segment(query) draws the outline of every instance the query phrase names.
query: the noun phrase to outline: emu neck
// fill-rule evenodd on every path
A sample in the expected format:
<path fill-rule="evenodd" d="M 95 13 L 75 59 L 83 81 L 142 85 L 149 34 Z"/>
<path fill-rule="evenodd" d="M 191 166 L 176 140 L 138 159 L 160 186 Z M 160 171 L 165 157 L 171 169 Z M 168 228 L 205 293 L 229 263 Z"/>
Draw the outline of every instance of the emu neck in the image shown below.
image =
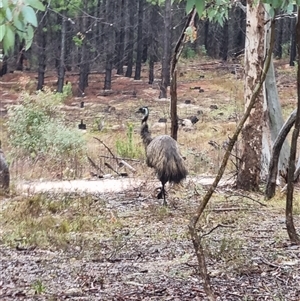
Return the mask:
<path fill-rule="evenodd" d="M 141 131 L 141 137 L 143 141 L 143 145 L 144 144 L 146 148 L 152 140 L 151 136 L 151 132 L 150 134 L 147 122 L 143 122 L 142 124 Z"/>

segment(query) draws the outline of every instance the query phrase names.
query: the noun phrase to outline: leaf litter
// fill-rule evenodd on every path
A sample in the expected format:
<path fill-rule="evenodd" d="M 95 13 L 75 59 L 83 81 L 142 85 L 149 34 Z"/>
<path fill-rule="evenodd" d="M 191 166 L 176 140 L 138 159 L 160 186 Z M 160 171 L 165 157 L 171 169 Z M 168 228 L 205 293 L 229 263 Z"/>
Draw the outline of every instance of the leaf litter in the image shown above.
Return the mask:
<path fill-rule="evenodd" d="M 3 242 L 0 246 L 1 273 L 0 280 L 0 300 L 134 300 L 207 300 L 198 271 L 194 250 L 188 234 L 188 220 L 195 209 L 199 200 L 199 195 L 177 195 L 178 191 L 170 190 L 170 204 L 167 209 L 144 188 L 111 193 L 74 192 L 74 200 L 79 195 L 82 201 L 90 197 L 94 200 L 90 205 L 89 218 L 106 218 L 107 223 L 111 228 L 97 228 L 71 233 L 69 241 L 64 246 L 49 245 L 45 247 L 37 245 L 20 246 L 17 240 L 9 246 Z M 207 233 L 214 228 L 204 239 L 209 274 L 219 300 L 283 300 L 300 301 L 300 248 L 290 244 L 286 233 L 283 210 L 268 205 L 264 207 L 246 198 L 237 200 L 233 198 L 220 199 L 216 197 L 212 201 L 200 226 L 201 233 Z M 46 198 L 61 200 L 60 192 L 52 192 Z M 14 201 L 2 207 L 1 219 L 5 218 L 5 213 Z M 2 235 L 5 231 L 5 223 L 1 223 Z M 65 208 L 61 215 L 67 214 L 70 208 Z M 296 225 L 300 222 L 299 216 L 295 216 Z M 230 210 L 230 208 L 240 208 L 241 210 Z"/>

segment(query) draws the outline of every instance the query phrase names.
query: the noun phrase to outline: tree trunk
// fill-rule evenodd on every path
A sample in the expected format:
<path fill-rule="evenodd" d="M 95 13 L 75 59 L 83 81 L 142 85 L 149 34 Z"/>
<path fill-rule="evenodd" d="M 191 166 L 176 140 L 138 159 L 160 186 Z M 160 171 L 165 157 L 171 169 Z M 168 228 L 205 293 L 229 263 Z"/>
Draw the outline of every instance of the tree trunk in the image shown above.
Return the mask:
<path fill-rule="evenodd" d="M 110 90 L 111 88 L 112 70 L 113 66 L 113 62 L 114 38 L 114 27 L 112 23 L 114 19 L 113 16 L 114 6 L 114 2 L 110 1 L 106 1 L 106 21 L 105 34 L 106 56 L 105 75 L 104 86 L 104 90 Z"/>
<path fill-rule="evenodd" d="M 295 65 L 296 55 L 296 36 L 295 32 L 296 28 L 296 18 L 292 18 L 291 23 L 291 38 L 290 55 L 290 66 L 294 66 Z"/>
<path fill-rule="evenodd" d="M 88 85 L 89 65 L 89 55 L 88 48 L 87 44 L 89 39 L 88 26 L 87 22 L 89 21 L 87 19 L 84 15 L 82 18 L 82 24 L 81 29 L 84 36 L 81 47 L 81 58 L 79 66 L 79 81 L 77 95 L 79 97 L 83 97 L 85 89 Z M 85 0 L 84 3 L 84 11 L 87 11 L 88 5 L 87 0 Z"/>
<path fill-rule="evenodd" d="M 252 110 L 247 123 L 242 130 L 242 150 L 241 163 L 239 167 L 237 179 L 237 187 L 241 189 L 255 191 L 259 191 L 261 165 L 262 145 L 263 106 L 263 98 L 262 93 L 260 93 Z M 260 2 L 256 4 L 251 0 L 247 0 L 247 25 L 246 34 L 245 57 L 245 102 L 247 107 L 255 86 L 260 82 L 264 63 L 264 6 Z"/>
<path fill-rule="evenodd" d="M 37 46 L 39 51 L 38 54 L 38 79 L 37 90 L 42 90 L 44 86 L 44 80 L 46 65 L 46 48 L 47 38 L 46 33 L 44 29 L 47 25 L 47 14 L 42 13 L 44 12 L 39 12 L 38 14 L 39 16 L 40 24 L 37 29 Z"/>
<path fill-rule="evenodd" d="M 266 111 L 264 115 L 266 117 L 270 134 L 272 145 L 277 138 L 277 137 L 284 123 L 282 112 L 277 89 L 275 74 L 273 59 L 272 57 L 269 69 L 264 84 L 264 95 L 266 106 Z M 287 141 L 285 141 L 280 152 L 279 163 L 278 167 L 280 174 L 287 174 L 287 165 L 289 153 L 290 149 Z M 270 41 L 271 31 L 274 31 L 275 28 L 270 27 L 270 22 L 266 25 L 265 44 L 265 52 L 270 46 Z M 266 164 L 262 164 L 262 170 L 261 174 L 266 178 L 268 173 L 268 167 L 270 160 L 264 163 Z M 267 13 L 266 18 L 270 17 Z"/>
<path fill-rule="evenodd" d="M 290 116 L 285 123 L 278 134 L 272 148 L 272 151 L 269 165 L 267 182 L 265 190 L 265 195 L 266 199 L 270 199 L 275 196 L 276 185 L 276 181 L 278 173 L 278 164 L 282 146 L 295 121 L 296 117 L 296 109 Z"/>
<path fill-rule="evenodd" d="M 149 45 L 149 84 L 153 84 L 154 78 L 154 64 L 157 60 L 158 44 L 158 40 L 157 40 L 159 32 L 158 26 L 159 18 L 159 6 L 157 5 L 151 5 L 150 8 L 150 18 L 149 22 L 151 23 L 151 26 L 149 26 L 149 41 L 148 39 Z"/>
<path fill-rule="evenodd" d="M 220 56 L 223 61 L 227 61 L 228 51 L 228 37 L 229 39 L 228 30 L 228 20 L 226 20 L 223 26 L 223 29 L 221 41 L 221 45 Z"/>
<path fill-rule="evenodd" d="M 281 59 L 282 57 L 282 48 L 283 34 L 284 18 L 280 18 L 276 23 L 276 35 L 274 51 L 275 58 Z"/>
<path fill-rule="evenodd" d="M 8 192 L 9 190 L 10 181 L 10 177 L 9 168 L 7 163 L 3 152 L 1 148 L 1 140 L 0 142 L 0 187 L 3 191 Z"/>
<path fill-rule="evenodd" d="M 297 111 L 295 123 L 293 132 L 292 136 L 290 156 L 289 160 L 288 175 L 287 191 L 286 202 L 286 225 L 288 234 L 291 242 L 296 244 L 300 244 L 300 239 L 296 231 L 293 220 L 293 206 L 294 184 L 295 162 L 296 157 L 297 145 L 297 140 L 299 135 L 300 129 L 300 67 L 297 70 Z M 298 67 L 300 63 L 300 21 L 298 17 L 298 19 L 296 29 L 296 33 L 298 56 Z M 298 7 L 298 15 L 299 17 L 300 11 L 300 7 Z"/>
<path fill-rule="evenodd" d="M 134 13 L 136 10 L 136 1 L 134 0 L 128 0 L 127 7 L 127 14 L 129 17 L 129 22 L 126 27 L 127 33 L 127 38 L 128 42 L 126 46 L 126 59 L 127 67 L 125 76 L 127 77 L 131 77 L 132 76 L 133 64 L 134 44 L 135 40 L 134 39 Z"/>
<path fill-rule="evenodd" d="M 137 40 L 136 59 L 135 75 L 134 78 L 136 80 L 140 80 L 141 76 L 142 54 L 143 56 L 143 16 L 144 4 L 144 0 L 139 0 L 138 17 L 138 23 Z"/>
<path fill-rule="evenodd" d="M 58 72 L 58 77 L 57 92 L 62 93 L 63 91 L 64 82 L 65 72 L 65 55 L 66 51 L 65 47 L 66 43 L 66 25 L 67 19 L 65 15 L 65 12 L 61 12 L 62 16 L 61 38 L 61 43 L 60 56 Z"/>
<path fill-rule="evenodd" d="M 116 30 L 116 60 L 117 74 L 122 75 L 124 74 L 124 68 L 123 70 L 124 60 L 124 52 L 125 32 L 125 23 L 124 4 L 125 0 L 120 0 L 122 1 L 118 1 L 117 8 L 118 6 L 118 14 L 115 15 L 119 18 L 119 22 L 115 23 L 119 24 L 117 29 Z"/>
<path fill-rule="evenodd" d="M 164 26 L 163 45 L 162 67 L 161 78 L 160 91 L 159 98 L 167 98 L 167 88 L 170 84 L 170 72 L 171 50 L 171 0 L 165 0 Z"/>

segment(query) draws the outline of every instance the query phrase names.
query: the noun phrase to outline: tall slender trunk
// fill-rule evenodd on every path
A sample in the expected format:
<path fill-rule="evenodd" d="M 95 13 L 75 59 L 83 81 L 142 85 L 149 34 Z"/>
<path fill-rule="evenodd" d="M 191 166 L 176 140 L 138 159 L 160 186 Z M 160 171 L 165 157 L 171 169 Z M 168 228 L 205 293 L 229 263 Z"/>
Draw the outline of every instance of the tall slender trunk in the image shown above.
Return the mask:
<path fill-rule="evenodd" d="M 125 1 L 124 0 L 120 0 L 118 4 L 117 3 L 118 10 L 118 14 L 115 15 L 119 18 L 120 18 L 119 24 L 117 29 L 116 30 L 116 56 L 117 74 L 122 75 L 123 75 L 124 71 L 123 67 L 124 63 L 124 52 L 125 32 L 125 22 L 124 5 Z"/>
<path fill-rule="evenodd" d="M 114 27 L 113 20 L 114 2 L 110 1 L 106 1 L 106 18 L 105 37 L 106 58 L 105 67 L 105 75 L 104 86 L 104 90 L 110 90 L 111 88 L 112 72 L 113 67 L 114 45 Z"/>
<path fill-rule="evenodd" d="M 128 0 L 127 7 L 127 15 L 129 15 L 129 22 L 126 27 L 127 33 L 127 38 L 128 42 L 126 48 L 126 59 L 127 67 L 125 76 L 127 77 L 131 77 L 132 76 L 133 66 L 134 43 L 134 16 L 134 12 L 136 9 L 136 1 L 134 0 Z"/>
<path fill-rule="evenodd" d="M 262 147 L 263 119 L 263 97 L 261 92 L 257 99 L 254 108 L 251 113 L 247 122 L 242 131 L 242 155 L 237 178 L 237 187 L 246 190 L 259 191 L 261 165 Z M 245 90 L 244 94 L 246 107 L 248 107 L 254 88 L 261 79 L 264 62 L 264 7 L 262 3 L 255 3 L 251 0 L 247 0 L 247 27 L 246 34 L 245 57 Z"/>
<path fill-rule="evenodd" d="M 82 29 L 81 29 L 84 36 L 81 47 L 81 58 L 79 66 L 80 71 L 79 72 L 79 81 L 77 95 L 78 97 L 82 97 L 84 94 L 85 89 L 88 85 L 89 65 L 89 55 L 88 48 L 87 44 L 89 39 L 88 27 L 87 23 L 88 21 L 87 19 L 84 15 L 82 18 Z M 85 0 L 84 5 L 84 11 L 87 11 L 87 7 L 88 5 L 87 0 Z"/>
<path fill-rule="evenodd" d="M 170 72 L 171 50 L 171 0 L 165 0 L 164 26 L 163 45 L 162 69 L 161 76 L 160 93 L 159 98 L 166 98 L 167 96 L 167 88 L 170 84 Z"/>
<path fill-rule="evenodd" d="M 46 48 L 47 38 L 46 33 L 44 29 L 46 28 L 47 24 L 47 19 L 46 21 L 47 16 L 42 12 L 38 12 L 40 23 L 38 28 L 37 37 L 37 44 L 39 52 L 38 53 L 38 79 L 37 90 L 42 90 L 44 86 L 44 80 L 46 65 Z"/>
<path fill-rule="evenodd" d="M 64 82 L 65 72 L 65 59 L 66 47 L 65 49 L 66 43 L 66 26 L 67 18 L 65 15 L 66 12 L 61 12 L 62 16 L 61 35 L 61 42 L 60 57 L 58 71 L 58 77 L 57 92 L 62 93 L 63 91 Z"/>
<path fill-rule="evenodd" d="M 143 45 L 143 14 L 144 4 L 144 0 L 139 0 L 138 17 L 138 25 L 137 38 L 136 61 L 135 74 L 134 79 L 136 80 L 140 80 L 141 76 L 141 72 Z"/>
<path fill-rule="evenodd" d="M 149 18 L 150 18 L 149 22 L 153 25 L 149 27 L 149 41 L 148 39 L 149 45 L 149 84 L 153 84 L 154 78 L 154 64 L 157 60 L 158 40 L 157 42 L 158 32 L 158 12 L 159 8 L 158 5 L 151 5 L 150 9 L 151 9 Z"/>

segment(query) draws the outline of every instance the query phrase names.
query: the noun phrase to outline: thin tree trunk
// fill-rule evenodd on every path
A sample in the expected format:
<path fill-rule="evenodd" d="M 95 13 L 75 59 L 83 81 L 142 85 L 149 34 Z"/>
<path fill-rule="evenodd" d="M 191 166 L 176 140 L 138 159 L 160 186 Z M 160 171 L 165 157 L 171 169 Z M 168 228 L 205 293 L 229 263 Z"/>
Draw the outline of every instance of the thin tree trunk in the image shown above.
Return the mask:
<path fill-rule="evenodd" d="M 267 182 L 265 190 L 265 195 L 266 199 L 270 199 L 275 196 L 276 185 L 276 181 L 278 173 L 278 165 L 281 149 L 284 142 L 287 136 L 295 122 L 296 116 L 296 109 L 290 116 L 285 123 L 278 134 L 276 139 L 273 144 L 271 156 L 269 165 Z"/>
<path fill-rule="evenodd" d="M 291 38 L 290 55 L 290 66 L 294 66 L 295 65 L 296 53 L 296 33 L 295 35 L 296 27 L 296 18 L 293 18 L 291 21 Z"/>
<path fill-rule="evenodd" d="M 112 23 L 113 20 L 114 2 L 108 1 L 106 3 L 106 26 L 105 30 L 106 36 L 105 42 L 106 48 L 106 56 L 105 75 L 104 86 L 104 90 L 110 90 L 111 88 L 112 71 L 113 67 L 113 60 L 114 38 L 114 27 Z"/>
<path fill-rule="evenodd" d="M 140 80 L 141 76 L 141 72 L 143 45 L 143 16 L 144 4 L 144 0 L 139 0 L 138 17 L 138 25 L 137 40 L 136 59 L 135 75 L 134 78 L 136 80 Z"/>
<path fill-rule="evenodd" d="M 88 50 L 87 45 L 89 38 L 88 28 L 87 21 L 88 21 L 86 17 L 84 15 L 82 18 L 82 30 L 84 34 L 85 32 L 85 36 L 83 39 L 81 47 L 81 58 L 79 66 L 79 79 L 77 95 L 79 97 L 83 97 L 85 89 L 88 85 L 89 65 L 89 54 Z M 84 5 L 84 10 L 87 11 L 87 0 L 85 0 Z"/>
<path fill-rule="evenodd" d="M 135 40 L 134 39 L 134 12 L 136 9 L 136 1 L 134 0 L 128 0 L 127 7 L 127 14 L 129 17 L 129 24 L 127 24 L 127 38 L 128 42 L 126 48 L 126 59 L 127 67 L 125 75 L 126 77 L 130 77 L 132 76 L 133 66 L 133 62 L 134 44 Z"/>
<path fill-rule="evenodd" d="M 64 82 L 65 72 L 65 55 L 66 51 L 65 47 L 66 43 L 66 25 L 67 19 L 65 15 L 65 12 L 61 12 L 62 14 L 62 18 L 61 37 L 61 43 L 60 56 L 58 72 L 58 77 L 57 92 L 62 93 L 63 91 Z"/>
<path fill-rule="evenodd" d="M 300 68 L 298 68 L 297 73 L 297 111 L 295 123 L 293 132 L 292 136 L 290 158 L 289 157 L 288 180 L 287 186 L 286 207 L 286 225 L 288 234 L 291 242 L 296 244 L 300 244 L 300 239 L 296 231 L 293 220 L 293 206 L 294 184 L 295 162 L 296 157 L 297 145 L 297 140 L 299 135 L 300 129 Z M 298 17 L 296 29 L 296 33 L 298 56 L 298 67 L 300 63 L 300 21 Z M 298 7 L 298 16 L 300 15 L 300 7 Z"/>
<path fill-rule="evenodd" d="M 158 43 L 157 39 L 158 35 L 158 12 L 159 8 L 158 5 L 151 5 L 150 8 L 150 21 L 151 25 L 149 28 L 149 79 L 149 84 L 153 84 L 154 78 L 154 64 L 157 60 L 157 55 Z"/>
<path fill-rule="evenodd" d="M 248 122 L 245 125 L 242 132 L 243 145 L 242 150 L 241 163 L 239 167 L 237 179 L 237 187 L 241 189 L 255 191 L 259 191 L 262 152 L 263 114 L 263 97 L 261 93 L 257 99 L 254 108 L 251 112 Z M 246 107 L 248 106 L 255 86 L 261 79 L 264 61 L 264 7 L 262 3 L 255 3 L 251 0 L 247 0 L 247 27 L 246 34 L 245 57 L 245 99 Z"/>
<path fill-rule="evenodd" d="M 42 90 L 44 86 L 44 80 L 46 65 L 46 46 L 47 38 L 45 30 L 44 32 L 44 27 L 45 29 L 47 25 L 47 21 L 46 19 L 47 15 L 42 12 L 39 12 L 38 14 L 40 18 L 40 23 L 38 29 L 37 38 L 38 56 L 38 79 L 37 90 Z"/>
<path fill-rule="evenodd" d="M 161 78 L 160 91 L 159 98 L 167 98 L 167 88 L 170 84 L 170 71 L 171 49 L 171 0 L 165 0 L 164 26 L 163 45 L 162 67 Z"/>
<path fill-rule="evenodd" d="M 124 60 L 124 52 L 125 32 L 125 21 L 124 6 L 125 0 L 120 0 L 122 1 L 118 1 L 117 8 L 118 6 L 118 14 L 115 15 L 120 18 L 119 19 L 119 24 L 117 29 L 116 30 L 116 58 L 117 74 L 122 75 L 124 74 L 124 68 L 123 70 Z"/>
<path fill-rule="evenodd" d="M 228 40 L 229 36 L 228 29 L 228 20 L 226 20 L 223 26 L 222 34 L 221 45 L 220 57 L 221 57 L 223 61 L 227 61 L 228 51 Z"/>

